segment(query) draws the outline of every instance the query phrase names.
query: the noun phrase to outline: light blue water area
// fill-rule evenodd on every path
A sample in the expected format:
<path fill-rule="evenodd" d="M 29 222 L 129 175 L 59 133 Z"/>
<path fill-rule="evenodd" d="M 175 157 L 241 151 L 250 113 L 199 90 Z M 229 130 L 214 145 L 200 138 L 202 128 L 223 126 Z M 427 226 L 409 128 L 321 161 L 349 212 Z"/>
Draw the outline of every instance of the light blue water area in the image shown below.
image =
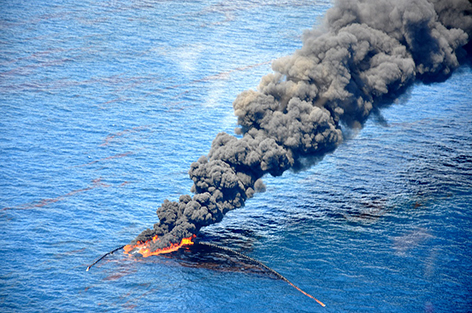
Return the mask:
<path fill-rule="evenodd" d="M 196 262 L 190 250 L 181 255 L 134 259 L 117 252 L 86 272 L 84 268 L 104 253 L 126 243 L 158 220 L 155 211 L 164 199 L 174 200 L 189 192 L 192 183 L 187 174 L 190 164 L 209 151 L 212 139 L 222 130 L 232 134 L 236 124 L 231 104 L 240 91 L 256 88 L 261 77 L 270 72 L 270 61 L 299 49 L 303 31 L 318 22 L 331 3 L 324 1 L 6 1 L 0 14 L 0 312 L 108 311 L 167 312 L 466 312 L 472 310 L 472 213 L 472 125 L 472 70 L 464 65 L 446 82 L 415 86 L 349 138 L 336 151 L 305 171 L 264 178 L 268 190 L 249 200 L 243 208 L 229 212 L 221 223 L 202 229 L 200 239 L 238 250 L 268 265 L 326 304 L 325 309 L 281 280 L 234 261 L 234 256 L 202 252 Z"/>

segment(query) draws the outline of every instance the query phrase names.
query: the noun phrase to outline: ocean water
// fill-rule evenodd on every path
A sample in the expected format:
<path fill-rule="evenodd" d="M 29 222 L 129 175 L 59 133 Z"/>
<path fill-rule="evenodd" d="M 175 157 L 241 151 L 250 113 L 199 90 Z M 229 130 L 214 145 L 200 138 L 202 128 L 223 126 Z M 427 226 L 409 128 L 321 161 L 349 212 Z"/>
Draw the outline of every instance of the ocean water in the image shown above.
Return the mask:
<path fill-rule="evenodd" d="M 135 259 L 118 252 L 101 261 L 88 272 L 84 269 L 101 255 L 132 240 L 141 231 L 157 222 L 155 211 L 164 199 L 176 200 L 182 194 L 188 194 L 192 183 L 187 173 L 191 163 L 208 152 L 213 138 L 220 130 L 232 134 L 236 124 L 231 103 L 241 91 L 257 87 L 260 78 L 271 71 L 270 62 L 300 48 L 302 31 L 320 23 L 324 12 L 332 5 L 329 1 L 62 1 L 3 1 L 0 18 L 0 312 L 468 312 L 472 311 L 472 93 L 472 69 L 464 65 L 445 82 L 415 85 L 378 115 L 370 117 L 362 131 L 347 132 L 348 138 L 336 151 L 305 171 L 264 178 L 268 191 L 256 195 L 242 208 L 229 212 L 221 223 L 203 228 L 199 238 L 243 253 L 266 264 L 326 304 L 325 309 L 284 282 L 225 253 L 190 249 L 172 255 Z"/>

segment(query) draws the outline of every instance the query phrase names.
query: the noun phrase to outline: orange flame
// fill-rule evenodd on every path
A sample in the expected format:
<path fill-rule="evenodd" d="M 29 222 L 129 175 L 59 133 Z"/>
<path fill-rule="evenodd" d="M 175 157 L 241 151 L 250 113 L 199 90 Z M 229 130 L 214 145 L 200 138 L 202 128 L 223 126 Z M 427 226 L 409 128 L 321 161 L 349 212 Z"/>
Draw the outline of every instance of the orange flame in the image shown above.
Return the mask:
<path fill-rule="evenodd" d="M 168 247 L 163 248 L 150 252 L 150 244 L 160 240 L 156 234 L 152 239 L 145 242 L 138 242 L 134 245 L 127 245 L 123 247 L 125 254 L 130 254 L 131 251 L 138 250 L 137 252 L 141 254 L 144 257 L 148 257 L 154 255 L 169 253 L 176 251 L 182 247 L 194 244 L 192 240 L 197 236 L 195 235 L 185 238 L 183 238 L 179 244 L 172 244 Z"/>

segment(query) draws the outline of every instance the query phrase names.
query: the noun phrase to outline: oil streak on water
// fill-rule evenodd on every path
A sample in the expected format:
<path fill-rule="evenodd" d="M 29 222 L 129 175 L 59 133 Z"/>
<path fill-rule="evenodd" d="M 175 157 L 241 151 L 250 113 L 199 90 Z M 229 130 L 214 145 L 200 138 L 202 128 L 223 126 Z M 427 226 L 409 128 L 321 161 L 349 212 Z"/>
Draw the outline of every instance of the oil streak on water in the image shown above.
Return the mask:
<path fill-rule="evenodd" d="M 328 305 L 324 309 L 283 282 L 227 255 L 184 251 L 177 256 L 131 259 L 118 252 L 86 273 L 85 268 L 100 255 L 130 241 L 145 228 L 156 222 L 155 210 L 165 198 L 174 199 L 189 192 L 191 184 L 187 174 L 190 163 L 207 153 L 215 135 L 222 130 L 231 133 L 237 123 L 230 105 L 240 91 L 256 87 L 261 77 L 270 72 L 270 62 L 301 47 L 300 34 L 319 20 L 331 3 L 327 1 L 64 1 L 4 2 L 0 14 L 0 189 L 0 308 L 2 312 L 106 311 L 199 312 L 466 312 L 472 310 L 472 213 L 472 125 L 472 69 L 463 66 L 447 82 L 415 86 L 392 105 L 370 119 L 363 129 L 308 171 L 264 178 L 268 191 L 247 202 L 245 207 L 228 213 L 223 222 L 203 229 L 201 239 L 238 250 L 268 265 Z"/>

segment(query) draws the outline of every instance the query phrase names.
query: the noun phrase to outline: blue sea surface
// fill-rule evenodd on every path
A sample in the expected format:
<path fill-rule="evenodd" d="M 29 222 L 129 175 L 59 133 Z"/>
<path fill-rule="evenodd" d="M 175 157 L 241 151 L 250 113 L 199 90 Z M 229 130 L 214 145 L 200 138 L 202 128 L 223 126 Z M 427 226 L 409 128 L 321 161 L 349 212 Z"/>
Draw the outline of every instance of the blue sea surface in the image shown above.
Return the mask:
<path fill-rule="evenodd" d="M 187 173 L 191 163 L 207 153 L 217 132 L 232 132 L 237 125 L 231 103 L 241 91 L 256 88 L 262 76 L 271 72 L 271 61 L 300 49 L 303 31 L 321 23 L 331 1 L 231 1 L 227 0 L 197 1 L 34 1 L 2 1 L 0 20 L 0 312 L 8 312 L 462 312 L 472 312 L 472 68 L 463 65 L 445 82 L 415 85 L 377 115 L 372 116 L 361 131 L 346 131 L 347 140 L 336 150 L 305 171 L 284 173 L 281 177 L 263 177 L 268 191 L 259 193 L 242 208 L 229 212 L 222 222 L 202 229 L 199 238 L 243 253 L 262 262 L 326 304 L 325 309 L 283 281 L 235 262 L 223 266 L 225 255 L 209 255 L 215 262 L 191 260 L 191 252 L 135 259 L 117 251 L 86 272 L 85 268 L 101 255 L 133 240 L 141 231 L 157 222 L 156 210 L 165 199 L 176 200 L 182 194 L 188 194 L 192 183 Z"/>

